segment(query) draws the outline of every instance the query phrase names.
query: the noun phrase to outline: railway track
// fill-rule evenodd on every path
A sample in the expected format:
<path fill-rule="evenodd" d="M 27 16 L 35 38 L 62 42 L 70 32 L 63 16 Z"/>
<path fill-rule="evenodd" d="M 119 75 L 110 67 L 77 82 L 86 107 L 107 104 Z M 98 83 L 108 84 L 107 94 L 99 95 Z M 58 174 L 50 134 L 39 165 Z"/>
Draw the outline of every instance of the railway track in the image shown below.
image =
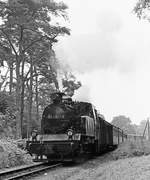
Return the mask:
<path fill-rule="evenodd" d="M 44 163 L 40 163 L 36 164 L 28 166 L 17 168 L 13 169 L 0 172 L 0 180 L 13 180 L 20 179 L 22 178 L 31 176 L 31 175 L 40 173 L 49 169 L 55 168 L 60 166 L 63 164 L 61 163 L 54 164 Z"/>

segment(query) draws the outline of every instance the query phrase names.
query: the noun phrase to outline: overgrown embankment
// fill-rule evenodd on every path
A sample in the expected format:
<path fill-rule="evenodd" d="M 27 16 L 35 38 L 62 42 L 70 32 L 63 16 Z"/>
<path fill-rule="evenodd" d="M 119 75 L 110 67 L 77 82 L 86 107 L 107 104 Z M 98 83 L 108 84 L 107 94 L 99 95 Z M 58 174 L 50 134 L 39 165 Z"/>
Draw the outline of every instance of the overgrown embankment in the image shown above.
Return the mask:
<path fill-rule="evenodd" d="M 117 149 L 115 151 L 111 152 L 111 156 L 112 155 L 114 160 L 117 159 L 121 159 L 131 157 L 146 155 L 149 155 L 150 153 L 150 141 L 144 140 L 133 140 L 131 141 L 127 141 L 119 145 Z"/>
<path fill-rule="evenodd" d="M 29 155 L 23 150 L 19 148 L 18 147 L 16 142 L 12 140 L 7 140 L 1 139 L 0 142 L 0 168 L 4 168 L 8 167 L 7 168 L 16 166 L 20 165 L 29 164 L 32 162 L 32 159 L 30 155 Z"/>

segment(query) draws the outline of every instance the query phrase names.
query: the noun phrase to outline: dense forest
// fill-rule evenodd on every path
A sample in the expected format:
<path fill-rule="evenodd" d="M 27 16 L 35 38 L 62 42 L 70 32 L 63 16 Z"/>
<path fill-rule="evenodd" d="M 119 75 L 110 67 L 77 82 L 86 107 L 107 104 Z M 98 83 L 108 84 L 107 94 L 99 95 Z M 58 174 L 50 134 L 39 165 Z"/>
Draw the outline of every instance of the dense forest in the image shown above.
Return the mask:
<path fill-rule="evenodd" d="M 44 107 L 51 102 L 51 93 L 61 90 L 72 96 L 75 90 L 79 88 L 81 84 L 76 78 L 69 68 L 65 68 L 60 64 L 54 49 L 55 44 L 59 43 L 59 39 L 63 36 L 70 35 L 70 29 L 62 25 L 62 21 L 68 21 L 67 11 L 67 5 L 62 2 L 57 2 L 50 0 L 12 0 L 4 1 L 0 0 L 0 5 L 0 137 L 10 137 L 15 138 L 26 137 L 30 134 L 32 129 L 35 128 L 40 129 L 40 123 L 41 113 Z"/>

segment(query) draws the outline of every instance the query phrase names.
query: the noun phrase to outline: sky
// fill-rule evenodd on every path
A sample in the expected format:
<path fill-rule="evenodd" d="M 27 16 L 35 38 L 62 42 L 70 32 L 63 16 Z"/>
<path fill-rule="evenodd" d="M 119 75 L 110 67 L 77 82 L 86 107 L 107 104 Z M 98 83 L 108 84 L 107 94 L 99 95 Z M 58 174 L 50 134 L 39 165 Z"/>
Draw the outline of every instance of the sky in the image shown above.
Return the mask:
<path fill-rule="evenodd" d="M 63 0 L 69 7 L 68 12 L 69 20 L 66 24 L 71 30 L 71 35 L 63 37 L 57 45 L 56 48 L 56 53 L 59 60 L 63 63 L 69 64 L 72 70 L 76 75 L 77 79 L 81 81 L 82 86 L 75 94 L 74 99 L 86 101 L 89 101 L 94 104 L 97 109 L 104 115 L 106 120 L 110 122 L 114 116 L 124 115 L 130 118 L 133 123 L 139 124 L 141 120 L 147 119 L 150 115 L 150 55 L 149 51 L 150 45 L 150 23 L 145 20 L 139 20 L 133 12 L 133 9 L 137 1 L 135 0 L 115 0 L 111 1 L 95 0 L 92 1 L 88 0 Z"/>

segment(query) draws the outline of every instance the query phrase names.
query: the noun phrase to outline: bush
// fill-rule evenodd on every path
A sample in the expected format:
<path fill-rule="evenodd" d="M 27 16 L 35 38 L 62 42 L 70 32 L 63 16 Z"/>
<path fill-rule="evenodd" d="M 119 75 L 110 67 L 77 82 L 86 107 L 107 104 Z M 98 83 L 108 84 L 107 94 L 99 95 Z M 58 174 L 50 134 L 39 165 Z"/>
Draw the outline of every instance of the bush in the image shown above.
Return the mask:
<path fill-rule="evenodd" d="M 31 156 L 26 153 L 26 151 L 24 151 L 17 147 L 16 141 L 15 143 L 13 140 L 9 139 L 5 140 L 7 139 L 1 139 L 0 142 L 0 168 L 12 167 L 26 164 L 30 164 L 32 163 L 32 159 Z"/>

